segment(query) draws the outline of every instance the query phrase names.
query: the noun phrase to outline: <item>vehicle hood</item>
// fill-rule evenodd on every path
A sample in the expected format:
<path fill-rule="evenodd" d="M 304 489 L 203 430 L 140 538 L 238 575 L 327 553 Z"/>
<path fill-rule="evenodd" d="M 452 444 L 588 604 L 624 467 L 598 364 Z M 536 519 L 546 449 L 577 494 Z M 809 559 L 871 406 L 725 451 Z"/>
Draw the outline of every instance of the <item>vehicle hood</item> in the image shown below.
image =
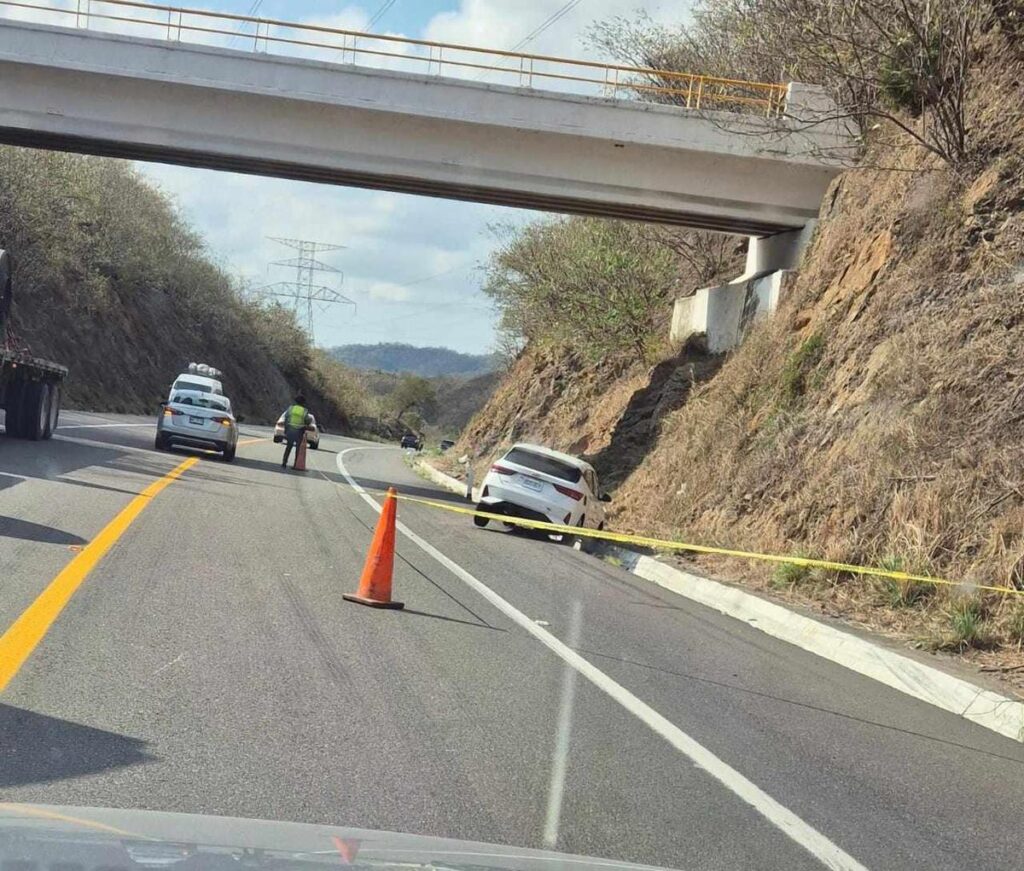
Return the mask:
<path fill-rule="evenodd" d="M 342 865 L 352 869 L 440 869 L 455 871 L 484 871 L 491 868 L 512 871 L 650 871 L 651 866 L 483 843 L 344 827 L 160 812 L 0 803 L 0 865 L 45 869 L 73 863 L 82 871 L 115 868 L 131 871 L 220 871 L 226 867 L 286 871 Z"/>

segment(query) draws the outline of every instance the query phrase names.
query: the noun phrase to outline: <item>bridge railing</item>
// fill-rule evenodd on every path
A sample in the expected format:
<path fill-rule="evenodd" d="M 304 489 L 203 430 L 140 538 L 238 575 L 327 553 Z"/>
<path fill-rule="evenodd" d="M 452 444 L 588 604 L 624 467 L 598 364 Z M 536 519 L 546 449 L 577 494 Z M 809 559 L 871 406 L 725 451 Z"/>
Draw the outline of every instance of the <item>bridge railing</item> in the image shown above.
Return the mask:
<path fill-rule="evenodd" d="M 785 109 L 786 85 L 735 80 L 695 74 L 492 49 L 345 29 L 309 21 L 303 23 L 126 0 L 0 0 L 0 24 L 4 18 L 125 35 L 306 58 L 338 63 L 576 93 L 590 93 L 608 98 L 642 100 L 696 109 L 730 111 L 773 117 Z"/>

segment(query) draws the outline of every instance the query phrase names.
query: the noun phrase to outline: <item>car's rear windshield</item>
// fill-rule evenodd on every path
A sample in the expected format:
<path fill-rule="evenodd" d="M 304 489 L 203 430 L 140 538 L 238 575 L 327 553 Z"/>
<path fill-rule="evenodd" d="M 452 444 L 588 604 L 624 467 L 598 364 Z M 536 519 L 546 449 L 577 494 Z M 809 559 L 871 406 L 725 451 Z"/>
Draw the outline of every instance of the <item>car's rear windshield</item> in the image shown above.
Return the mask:
<path fill-rule="evenodd" d="M 579 482 L 582 473 L 579 468 L 551 457 L 521 448 L 513 448 L 506 455 L 504 459 L 515 464 L 571 482 Z"/>
<path fill-rule="evenodd" d="M 228 411 L 228 406 L 225 401 L 216 399 L 212 396 L 196 396 L 184 394 L 186 395 L 176 395 L 172 401 L 176 404 L 189 405 L 212 409 L 220 411 Z"/>
<path fill-rule="evenodd" d="M 203 384 L 179 380 L 174 383 L 174 388 L 178 390 L 186 390 L 207 393 L 211 393 L 211 386 Z"/>

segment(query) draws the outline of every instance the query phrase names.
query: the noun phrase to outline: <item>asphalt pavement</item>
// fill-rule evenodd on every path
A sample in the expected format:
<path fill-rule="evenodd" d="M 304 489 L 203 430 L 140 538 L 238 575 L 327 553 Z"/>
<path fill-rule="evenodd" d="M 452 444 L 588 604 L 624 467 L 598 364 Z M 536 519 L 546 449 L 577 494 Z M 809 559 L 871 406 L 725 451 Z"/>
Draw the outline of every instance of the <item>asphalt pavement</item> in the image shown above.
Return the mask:
<path fill-rule="evenodd" d="M 685 869 L 819 868 L 831 848 L 835 867 L 1003 869 L 1021 866 L 1017 830 L 1024 805 L 1024 747 L 688 601 L 568 547 L 496 528 L 476 529 L 467 516 L 402 501 L 396 562 L 395 592 L 405 611 L 376 611 L 341 600 L 355 588 L 378 515 L 350 479 L 373 495 L 389 486 L 458 506 L 460 500 L 416 476 L 400 449 L 325 435 L 305 474 L 283 469 L 268 429 L 243 425 L 243 441 L 233 464 L 208 455 L 150 500 L 87 577 L 0 697 L 0 799 L 15 801 L 163 810 L 333 824 L 540 847 Z M 193 452 L 156 452 L 152 419 L 67 412 L 53 441 L 33 444 L 0 437 L 0 632 L 14 622 L 59 573 L 135 496 Z"/>

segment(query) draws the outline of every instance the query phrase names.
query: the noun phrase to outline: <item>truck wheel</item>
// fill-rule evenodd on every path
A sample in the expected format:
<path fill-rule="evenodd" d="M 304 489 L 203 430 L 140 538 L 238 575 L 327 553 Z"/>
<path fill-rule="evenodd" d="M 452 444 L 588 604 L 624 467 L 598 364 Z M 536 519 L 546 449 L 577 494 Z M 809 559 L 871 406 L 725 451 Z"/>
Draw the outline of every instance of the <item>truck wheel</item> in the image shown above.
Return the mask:
<path fill-rule="evenodd" d="M 50 384 L 49 389 L 48 418 L 45 433 L 43 437 L 46 439 L 50 439 L 58 427 L 59 421 L 61 394 L 60 386 L 57 384 Z"/>
<path fill-rule="evenodd" d="M 20 438 L 21 420 L 21 411 L 24 385 L 21 381 L 11 384 L 7 392 L 5 422 L 6 435 L 11 438 Z"/>
<path fill-rule="evenodd" d="M 33 440 L 40 440 L 46 437 L 46 431 L 49 423 L 50 407 L 50 386 L 42 382 L 31 382 L 26 385 L 23 393 L 19 426 L 21 437 Z"/>

